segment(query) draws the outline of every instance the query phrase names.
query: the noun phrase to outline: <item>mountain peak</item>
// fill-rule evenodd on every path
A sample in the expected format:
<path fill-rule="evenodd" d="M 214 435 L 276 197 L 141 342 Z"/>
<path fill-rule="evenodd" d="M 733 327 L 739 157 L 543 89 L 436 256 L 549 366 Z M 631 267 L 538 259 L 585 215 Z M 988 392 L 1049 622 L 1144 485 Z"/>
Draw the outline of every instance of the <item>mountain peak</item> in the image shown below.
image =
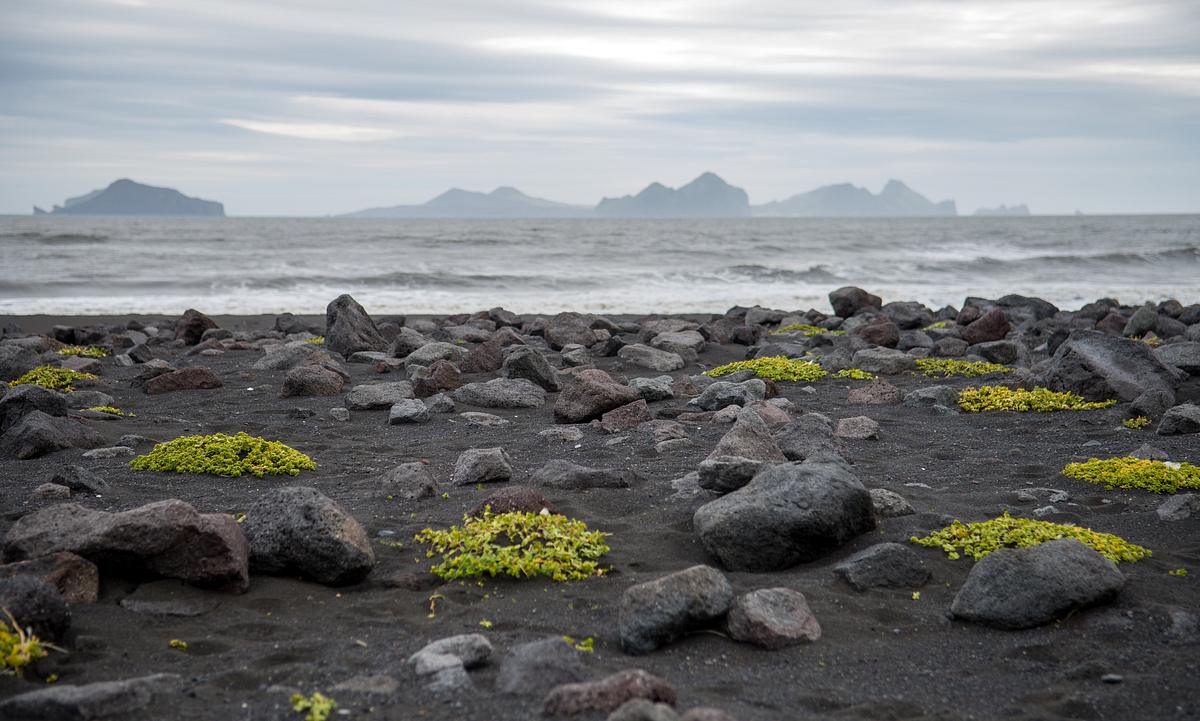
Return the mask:
<path fill-rule="evenodd" d="M 51 214 L 100 215 L 195 216 L 224 217 L 224 209 L 222 203 L 186 196 L 172 188 L 149 186 L 124 177 L 112 182 L 105 188 L 65 200 L 62 206 L 55 206 Z"/>

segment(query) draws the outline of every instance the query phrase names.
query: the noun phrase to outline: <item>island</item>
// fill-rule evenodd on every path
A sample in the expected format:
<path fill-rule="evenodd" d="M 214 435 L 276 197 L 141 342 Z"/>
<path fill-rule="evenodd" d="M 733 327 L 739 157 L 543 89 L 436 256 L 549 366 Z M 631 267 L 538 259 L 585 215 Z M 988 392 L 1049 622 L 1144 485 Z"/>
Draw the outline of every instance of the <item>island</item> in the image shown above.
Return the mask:
<path fill-rule="evenodd" d="M 118 179 L 105 188 L 93 191 L 84 195 L 67 199 L 61 206 L 57 205 L 48 213 L 40 208 L 34 207 L 34 215 L 170 216 L 225 217 L 225 211 L 222 203 L 187 196 L 172 188 L 150 186 L 127 179 Z"/>

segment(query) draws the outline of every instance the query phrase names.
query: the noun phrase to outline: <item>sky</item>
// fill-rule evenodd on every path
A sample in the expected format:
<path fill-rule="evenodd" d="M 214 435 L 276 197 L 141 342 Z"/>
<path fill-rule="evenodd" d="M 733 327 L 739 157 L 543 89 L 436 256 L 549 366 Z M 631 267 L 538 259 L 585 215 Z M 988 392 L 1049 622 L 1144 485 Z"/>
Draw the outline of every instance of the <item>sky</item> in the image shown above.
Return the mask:
<path fill-rule="evenodd" d="M 754 204 L 782 198 L 826 184 L 849 181 L 876 191 L 895 177 L 934 200 L 955 199 L 961 212 L 1004 203 L 1028 203 L 1034 213 L 1200 212 L 1200 2 L 1042 0 L 948 1 L 521 0 L 414 2 L 387 0 L 0 0 L 0 213 L 26 214 L 126 177 L 224 203 L 230 215 L 327 215 L 375 206 L 422 202 L 452 186 L 485 191 L 504 184 L 553 200 L 586 204 L 637 191 L 653 180 L 675 187 L 710 169 L 748 192 Z"/>

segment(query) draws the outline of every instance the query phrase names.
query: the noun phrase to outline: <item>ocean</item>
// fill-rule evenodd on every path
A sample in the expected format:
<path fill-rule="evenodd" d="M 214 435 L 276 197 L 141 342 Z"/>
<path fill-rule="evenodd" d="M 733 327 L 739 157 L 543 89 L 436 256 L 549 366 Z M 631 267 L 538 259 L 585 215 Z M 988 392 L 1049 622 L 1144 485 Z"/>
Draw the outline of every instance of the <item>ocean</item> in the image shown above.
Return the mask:
<path fill-rule="evenodd" d="M 1185 303 L 1200 302 L 1200 215 L 989 218 L 641 220 L 491 220 L 487 221 L 233 218 L 211 219 L 137 218 L 0 217 L 0 314 L 177 314 L 192 306 L 210 314 L 321 313 L 330 299 L 348 292 L 375 314 L 469 312 L 499 306 L 521 313 L 569 310 L 615 313 L 722 312 L 734 305 L 758 305 L 786 309 L 829 308 L 826 293 L 843 285 L 858 285 L 889 300 L 918 300 L 932 307 L 960 306 L 966 296 L 1034 295 L 1070 310 L 1102 296 L 1130 304 L 1176 298 Z"/>

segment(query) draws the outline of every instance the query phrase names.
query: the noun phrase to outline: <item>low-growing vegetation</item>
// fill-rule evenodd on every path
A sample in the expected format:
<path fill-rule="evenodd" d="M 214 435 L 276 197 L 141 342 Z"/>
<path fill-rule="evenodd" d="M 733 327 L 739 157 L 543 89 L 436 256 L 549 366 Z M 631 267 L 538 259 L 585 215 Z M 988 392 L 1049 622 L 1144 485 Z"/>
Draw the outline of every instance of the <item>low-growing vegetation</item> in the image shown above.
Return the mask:
<path fill-rule="evenodd" d="M 307 338 L 304 342 L 312 344 L 316 344 L 320 345 L 325 343 L 325 336 L 312 336 L 314 337 Z"/>
<path fill-rule="evenodd" d="M 937 321 L 926 326 L 921 329 L 926 331 L 931 330 L 944 329 L 948 327 L 950 322 L 945 320 Z"/>
<path fill-rule="evenodd" d="M 1024 548 L 1034 546 L 1047 541 L 1070 538 L 1080 541 L 1115 562 L 1135 562 L 1151 555 L 1151 551 L 1115 535 L 1076 526 L 1032 519 L 1016 518 L 1005 513 L 1000 517 L 981 522 L 965 523 L 956 520 L 950 525 L 925 537 L 912 536 L 909 541 L 922 546 L 943 549 L 952 560 L 967 555 L 977 561 L 995 550 L 1006 547 Z"/>
<path fill-rule="evenodd" d="M 1067 464 L 1062 471 L 1063 476 L 1103 486 L 1110 490 L 1116 489 L 1127 490 L 1139 489 L 1159 493 L 1176 493 L 1181 489 L 1200 490 L 1200 467 L 1184 462 L 1177 463 L 1135 458 L 1126 456 L 1106 459 L 1092 458 L 1085 462 Z"/>
<path fill-rule="evenodd" d="M 464 517 L 463 525 L 444 530 L 424 529 L 415 536 L 415 541 L 431 545 L 426 557 L 441 556 L 441 561 L 430 570 L 444 580 L 483 576 L 507 576 L 521 578 L 544 576 L 557 581 L 580 580 L 605 574 L 606 570 L 599 565 L 598 559 L 610 550 L 604 540 L 607 533 L 589 531 L 585 522 L 550 513 L 513 512 L 494 514 L 488 506 L 480 517 Z"/>
<path fill-rule="evenodd" d="M 310 457 L 282 443 L 240 432 L 235 435 L 220 434 L 185 436 L 157 445 L 149 452 L 130 461 L 130 466 L 137 470 L 206 474 L 234 477 L 250 474 L 260 478 L 266 475 L 298 475 L 301 470 L 316 470 L 316 464 Z"/>
<path fill-rule="evenodd" d="M 7 621 L 0 619 L 0 674 L 7 675 L 21 676 L 27 666 L 38 659 L 46 657 L 49 649 L 54 647 L 41 641 L 30 629 L 23 629 L 7 609 L 3 609 Z"/>
<path fill-rule="evenodd" d="M 821 334 L 827 334 L 835 336 L 845 335 L 846 331 L 829 329 L 809 324 L 790 324 L 770 331 L 771 334 L 800 333 L 807 337 L 810 337 Z"/>
<path fill-rule="evenodd" d="M 47 366 L 40 366 L 29 371 L 18 378 L 8 383 L 9 387 L 15 387 L 19 385 L 36 385 L 47 389 L 68 392 L 73 391 L 75 382 L 85 380 L 94 380 L 98 377 L 94 374 L 75 371 L 70 369 Z"/>
<path fill-rule="evenodd" d="M 778 381 L 813 381 L 825 377 L 827 373 L 818 363 L 806 360 L 790 359 L 783 356 L 771 356 L 742 361 L 737 361 L 713 368 L 704 373 L 711 377 L 719 377 L 746 370 L 753 371 L 757 377 Z"/>
<path fill-rule="evenodd" d="M 1005 374 L 1012 372 L 1012 368 L 1001 364 L 979 361 L 969 361 L 941 358 L 920 358 L 916 360 L 917 369 L 926 376 L 947 378 L 952 376 L 971 377 L 977 377 L 995 373 Z"/>
<path fill-rule="evenodd" d="M 116 407 L 110 406 L 97 406 L 84 409 L 83 410 L 94 412 L 103 413 L 120 417 L 135 417 L 135 414 L 126 412 Z"/>
<path fill-rule="evenodd" d="M 858 380 L 874 380 L 878 377 L 874 373 L 856 368 L 851 368 L 838 371 L 832 376 L 836 378 L 842 378 Z"/>
<path fill-rule="evenodd" d="M 1125 419 L 1122 423 L 1123 427 L 1133 430 L 1145 429 L 1151 425 L 1151 420 L 1144 416 L 1137 416 L 1139 417 Z"/>
<path fill-rule="evenodd" d="M 109 356 L 111 354 L 108 349 L 98 346 L 67 345 L 57 350 L 58 355 L 71 356 L 79 356 L 98 359 Z"/>
<path fill-rule="evenodd" d="M 1075 394 L 1068 392 L 1056 392 L 1045 388 L 1037 387 L 1031 390 L 1010 388 L 1002 386 L 965 387 L 959 394 L 959 404 L 962 409 L 968 412 L 1001 411 L 1032 412 L 1046 412 L 1070 410 L 1092 410 L 1106 408 L 1116 404 L 1116 400 L 1090 402 Z"/>
<path fill-rule="evenodd" d="M 337 707 L 337 703 L 334 699 L 319 692 L 314 692 L 311 696 L 307 697 L 299 693 L 294 693 L 291 697 L 292 708 L 297 713 L 306 713 L 304 721 L 326 721 Z"/>

